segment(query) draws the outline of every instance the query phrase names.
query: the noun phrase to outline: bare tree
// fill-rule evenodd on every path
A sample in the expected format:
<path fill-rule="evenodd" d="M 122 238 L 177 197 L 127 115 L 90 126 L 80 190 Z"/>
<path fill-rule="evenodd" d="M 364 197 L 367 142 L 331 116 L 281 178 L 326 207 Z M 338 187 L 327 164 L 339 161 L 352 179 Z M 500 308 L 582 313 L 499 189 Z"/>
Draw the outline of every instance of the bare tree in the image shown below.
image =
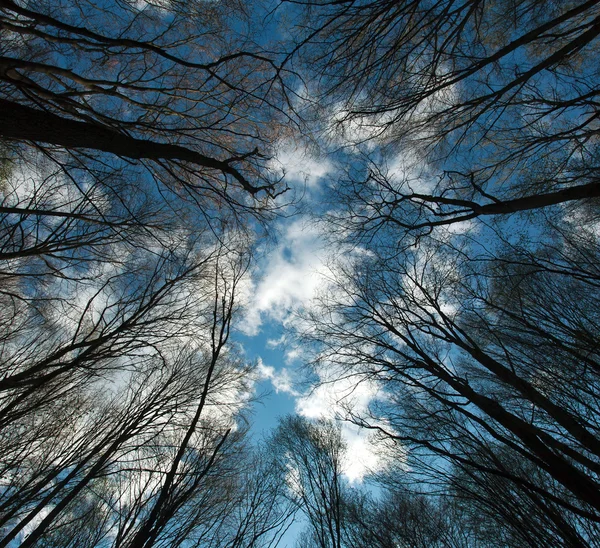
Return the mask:
<path fill-rule="evenodd" d="M 598 347 L 598 251 L 597 102 L 598 2 L 481 1 L 343 2 L 293 2 L 305 15 L 289 58 L 302 57 L 322 110 L 321 122 L 330 128 L 335 145 L 350 145 L 342 157 L 347 174 L 334 183 L 325 228 L 344 253 L 331 282 L 307 317 L 305 341 L 314 345 L 316 365 L 379 383 L 386 396 L 373 403 L 370 414 L 351 418 L 397 442 L 406 461 L 404 476 L 411 485 L 461 498 L 472 513 L 482 512 L 503 530 L 503 543 L 534 546 L 597 546 L 599 514 Z"/>
<path fill-rule="evenodd" d="M 309 544 L 325 548 L 339 548 L 343 547 L 344 497 L 345 486 L 342 476 L 342 468 L 345 455 L 345 448 L 339 426 L 330 421 L 323 420 L 312 423 L 299 416 L 288 416 L 283 419 L 273 437 L 271 443 L 279 458 L 279 472 L 289 491 L 289 496 L 296 506 L 307 516 L 310 530 L 306 537 Z"/>
<path fill-rule="evenodd" d="M 119 546 L 179 545 L 195 541 L 213 546 L 227 545 L 239 535 L 230 523 L 241 505 L 239 491 L 249 488 L 238 480 L 244 469 L 244 431 L 231 433 L 241 394 L 248 390 L 249 370 L 226 346 L 235 302 L 235 289 L 245 272 L 247 258 L 220 252 L 155 289 L 143 279 L 139 280 L 146 293 L 133 300 L 133 315 L 114 316 L 119 329 L 104 338 L 99 332 L 96 345 L 82 346 L 84 357 L 70 346 L 60 356 L 68 356 L 67 361 L 40 357 L 44 365 L 5 377 L 3 423 L 0 434 L 7 443 L 1 461 L 8 481 L 0 493 L 1 517 L 4 534 L 0 544 L 6 547 L 16 538 L 26 547 L 46 542 L 65 547 L 86 542 Z M 254 524 L 255 543 L 286 522 L 274 511 L 263 519 L 246 517 Z M 81 320 L 77 329 L 90 336 L 99 325 Z M 72 528 L 73 520 L 84 519 L 88 528 Z M 31 351 L 43 351 L 43 341 L 36 341 Z M 167 266 L 160 264 L 160 276 L 169 275 Z M 121 295 L 115 302 L 124 307 L 128 304 Z M 108 316 L 110 308 L 99 313 L 100 318 Z M 26 438 L 19 434 L 29 424 Z"/>
<path fill-rule="evenodd" d="M 372 417 L 354 416 L 354 420 L 395 440 L 408 455 L 406 480 L 443 489 L 456 482 L 447 473 L 452 466 L 465 471 L 461 478 L 476 478 L 478 500 L 485 496 L 491 516 L 494 508 L 505 523 L 520 523 L 523 529 L 519 538 L 532 544 L 598 545 L 598 458 L 597 329 L 597 260 L 598 242 L 590 235 L 578 234 L 564 222 L 559 225 L 544 225 L 553 237 L 553 247 L 544 239 L 536 246 L 517 237 L 500 242 L 495 250 L 487 248 L 467 235 L 440 241 L 429 238 L 411 250 L 391 255 L 386 240 L 372 246 L 353 263 L 339 268 L 339 278 L 311 317 L 307 339 L 317 343 L 317 358 L 346 372 L 379 382 L 387 395 L 373 404 Z M 500 496 L 520 500 L 522 505 L 502 504 Z M 521 515 L 526 506 L 539 522 Z"/>
<path fill-rule="evenodd" d="M 237 357 L 229 336 L 240 284 L 249 265 L 253 226 L 265 219 L 283 185 L 269 173 L 267 160 L 283 114 L 283 74 L 252 39 L 252 23 L 240 6 L 180 4 L 48 2 L 27 6 L 9 1 L 0 3 L 1 52 L 0 69 L 2 168 L 0 184 L 0 438 L 2 442 L 0 500 L 1 547 L 17 542 L 24 546 L 257 546 L 270 543 L 287 521 L 274 502 L 243 508 L 251 486 L 241 483 L 243 474 L 251 475 L 245 431 L 235 425 L 252 378 L 250 366 Z"/>
<path fill-rule="evenodd" d="M 236 512 L 233 514 L 230 527 L 234 533 L 230 538 L 227 545 L 236 548 L 246 547 L 251 548 L 262 546 L 269 547 L 278 546 L 282 536 L 288 530 L 297 511 L 296 505 L 289 499 L 288 487 L 278 474 L 273 472 L 277 469 L 276 462 L 277 456 L 272 454 L 271 449 L 267 442 L 256 446 L 249 457 L 246 468 L 242 467 L 240 496 L 236 501 Z"/>
<path fill-rule="evenodd" d="M 32 143 L 70 170 L 85 168 L 92 172 L 125 164 L 121 159 L 138 166 L 139 177 L 151 177 L 168 191 L 202 200 L 207 198 L 235 204 L 238 209 L 248 205 L 241 193 L 252 195 L 262 191 L 271 196 L 279 192 L 277 182 L 265 178 L 264 161 L 273 133 L 281 108 L 281 78 L 274 62 L 254 45 L 248 29 L 253 23 L 232 3 L 225 18 L 224 9 L 192 3 L 185 9 L 173 2 L 158 6 L 118 2 L 101 6 L 75 2 L 58 14 L 57 5 L 49 1 L 32 8 L 8 1 L 2 3 L 3 54 L 2 59 L 2 115 L 0 135 L 9 140 Z"/>
<path fill-rule="evenodd" d="M 407 489 L 401 482 L 394 482 L 393 476 L 400 472 L 394 469 L 393 473 L 385 474 L 390 478 L 377 481 L 381 492 L 377 498 L 364 494 L 349 498 L 346 515 L 346 534 L 349 546 L 360 548 L 371 546 L 381 548 L 390 548 L 394 547 L 411 548 L 440 547 L 465 548 L 469 546 L 509 546 L 502 537 L 502 527 L 497 528 L 494 533 L 487 538 L 478 537 L 474 525 L 479 525 L 483 520 L 475 519 L 475 524 L 465 519 L 465 512 L 458 507 L 457 498 L 441 495 L 424 494 Z"/>
<path fill-rule="evenodd" d="M 368 141 L 369 162 L 354 170 L 344 192 L 352 200 L 351 214 L 357 214 L 373 228 L 384 222 L 395 223 L 399 231 L 419 235 L 439 226 L 479 218 L 503 215 L 598 197 L 597 103 L 598 77 L 594 61 L 598 48 L 598 4 L 595 0 L 551 4 L 534 0 L 507 2 L 470 1 L 410 2 L 345 0 L 340 2 L 294 2 L 306 16 L 298 28 L 297 40 L 289 58 L 300 56 L 326 118 L 324 122 L 355 142 Z M 414 155 L 418 164 L 431 166 L 426 186 L 411 175 L 393 173 L 374 146 L 393 154 Z"/>

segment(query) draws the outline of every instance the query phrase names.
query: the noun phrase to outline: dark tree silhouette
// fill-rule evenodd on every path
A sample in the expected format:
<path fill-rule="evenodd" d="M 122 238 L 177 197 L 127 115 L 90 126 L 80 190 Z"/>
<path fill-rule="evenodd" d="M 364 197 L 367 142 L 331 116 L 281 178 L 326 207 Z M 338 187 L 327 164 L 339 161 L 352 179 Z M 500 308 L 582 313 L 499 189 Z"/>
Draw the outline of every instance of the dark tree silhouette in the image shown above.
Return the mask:
<path fill-rule="evenodd" d="M 369 247 L 369 253 L 339 271 L 338 281 L 311 316 L 307 339 L 317 343 L 318 357 L 343 371 L 380 382 L 387 396 L 373 406 L 371 417 L 354 416 L 355 421 L 397 441 L 409 454 L 407 478 L 448 487 L 448 469 L 452 466 L 464 471 L 463 479 L 472 477 L 481 490 L 487 484 L 486 504 L 498 510 L 502 503 L 491 487 L 500 485 L 505 498 L 515 497 L 536 510 L 548 536 L 543 543 L 594 544 L 599 520 L 598 473 L 598 348 L 596 335 L 598 303 L 597 245 L 562 226 L 564 237 L 554 250 L 544 245 L 533 251 L 530 243 L 523 247 L 506 243 L 506 248 L 493 254 L 446 241 L 422 240 L 416 250 L 389 257 L 387 245 Z M 521 538 L 541 539 L 540 522 L 517 517 L 519 506 L 502 505 L 505 522 L 521 523 L 525 528 Z"/>
<path fill-rule="evenodd" d="M 338 2 L 294 2 L 307 12 L 293 53 L 305 59 L 308 74 L 316 74 L 313 94 L 340 132 L 354 141 L 371 141 L 366 149 L 373 164 L 353 171 L 345 194 L 354 199 L 352 211 L 374 227 L 389 220 L 412 238 L 440 226 L 480 217 L 505 215 L 598 197 L 597 98 L 599 93 L 597 63 L 600 12 L 596 0 L 554 3 L 525 0 L 510 2 L 484 2 L 479 0 L 430 2 L 417 0 L 412 2 L 346 0 Z M 431 166 L 426 190 L 409 175 L 393 173 L 372 150 L 373 144 L 382 145 L 389 153 L 415 156 L 417 164 Z"/>
<path fill-rule="evenodd" d="M 261 53 L 239 29 L 251 25 L 232 3 L 227 17 L 215 7 L 191 3 L 183 11 L 176 3 L 162 8 L 124 3 L 93 5 L 74 2 L 70 9 L 62 9 L 54 2 L 41 2 L 33 9 L 8 0 L 1 3 L 0 23 L 7 38 L 1 57 L 0 135 L 4 138 L 34 144 L 65 166 L 65 160 L 55 148 L 65 149 L 94 174 L 99 158 L 113 164 L 121 159 L 143 166 L 156 181 L 171 189 L 184 188 L 194 197 L 227 200 L 238 207 L 247 204 L 242 194 L 274 196 L 282 190 L 277 181 L 269 179 L 264 168 L 281 115 L 282 81 L 273 61 Z"/>
<path fill-rule="evenodd" d="M 323 420 L 313 423 L 299 416 L 288 416 L 282 419 L 270 443 L 279 461 L 277 469 L 282 482 L 288 486 L 288 495 L 293 502 L 308 518 L 309 528 L 306 539 L 309 544 L 323 548 L 340 548 L 344 545 L 343 541 L 345 490 L 342 467 L 346 456 L 340 429 L 334 422 Z"/>

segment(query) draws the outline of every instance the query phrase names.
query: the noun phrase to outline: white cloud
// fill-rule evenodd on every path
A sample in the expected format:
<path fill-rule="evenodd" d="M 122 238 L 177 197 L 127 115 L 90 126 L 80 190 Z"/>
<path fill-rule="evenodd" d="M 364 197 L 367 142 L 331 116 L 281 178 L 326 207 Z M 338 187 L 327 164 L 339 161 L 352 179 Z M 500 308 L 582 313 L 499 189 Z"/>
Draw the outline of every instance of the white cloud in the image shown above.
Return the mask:
<path fill-rule="evenodd" d="M 172 2 L 169 0 L 127 0 L 129 4 L 133 6 L 136 10 L 142 11 L 148 9 L 154 9 L 161 13 L 166 14 L 172 7 Z"/>
<path fill-rule="evenodd" d="M 359 383 L 359 378 L 354 375 L 345 375 L 337 369 L 330 368 L 327 372 L 324 368 L 320 373 L 319 384 L 307 394 L 297 400 L 296 409 L 299 414 L 311 419 L 324 418 L 333 419 L 345 416 L 350 412 L 357 414 L 362 414 L 366 412 L 371 401 L 376 398 L 380 388 L 373 382 L 365 380 Z"/>
<path fill-rule="evenodd" d="M 246 315 L 244 331 L 251 335 L 258 332 L 265 317 L 287 324 L 292 324 L 301 331 L 302 319 L 293 315 L 292 310 L 311 306 L 311 300 L 319 295 L 326 286 L 331 293 L 332 259 L 331 252 L 324 248 L 317 228 L 298 220 L 288 226 L 279 244 L 267 261 L 262 279 L 257 283 Z M 288 393 L 296 397 L 296 413 L 311 419 L 347 417 L 350 413 L 358 415 L 366 414 L 370 403 L 378 397 L 379 387 L 373 382 L 358 382 L 357 377 L 343 374 L 340 369 L 329 366 L 319 371 L 320 384 L 307 394 L 299 394 L 294 386 L 290 370 L 285 368 L 279 370 L 260 362 L 257 368 L 260 378 L 270 380 L 276 391 Z M 380 470 L 385 465 L 372 441 L 368 430 L 344 423 L 341 428 L 351 456 L 343 472 L 351 482 L 358 482 L 370 471 Z M 285 361 L 289 364 L 300 358 L 302 351 L 300 347 L 289 344 L 287 336 L 267 340 L 269 348 L 285 348 Z M 338 257 L 338 263 L 343 264 L 352 261 L 356 254 L 362 254 L 364 250 L 354 249 Z"/>
<path fill-rule="evenodd" d="M 299 394 L 294 388 L 294 382 L 293 377 L 289 370 L 285 368 L 278 370 L 263 363 L 262 359 L 259 358 L 256 370 L 258 380 L 269 380 L 277 393 L 283 392 L 297 397 Z"/>
<path fill-rule="evenodd" d="M 592 237 L 595 241 L 600 241 L 600 217 L 596 213 L 596 209 L 587 209 L 579 207 L 575 207 L 570 203 L 561 204 L 562 215 L 563 219 L 570 227 L 581 235 L 585 234 L 587 236 Z"/>
<path fill-rule="evenodd" d="M 343 473 L 348 479 L 351 484 L 360 483 L 367 472 L 375 472 L 383 469 L 386 463 L 382 458 L 377 446 L 367 430 L 351 423 L 345 422 L 342 426 L 341 434 L 346 444 L 347 458 L 344 463 Z"/>
<path fill-rule="evenodd" d="M 267 347 L 272 349 L 281 347 L 281 346 L 285 344 L 287 340 L 287 338 L 286 334 L 282 334 L 278 339 L 268 339 L 266 343 Z"/>
<path fill-rule="evenodd" d="M 295 346 L 285 352 L 285 360 L 287 364 L 290 364 L 294 362 L 299 360 L 303 354 L 298 346 Z"/>
<path fill-rule="evenodd" d="M 393 157 L 389 163 L 387 171 L 387 177 L 394 188 L 406 190 L 407 185 L 413 193 L 428 194 L 432 193 L 437 181 L 430 171 L 429 166 L 425 160 L 417 153 L 408 146 L 402 152 Z"/>
<path fill-rule="evenodd" d="M 312 189 L 316 188 L 320 180 L 329 174 L 333 168 L 331 161 L 308 150 L 308 148 L 297 142 L 290 140 L 286 140 L 281 142 L 277 148 L 275 158 L 270 162 L 270 167 L 285 177 L 288 183 L 304 183 L 308 189 Z"/>
<path fill-rule="evenodd" d="M 379 388 L 375 382 L 365 380 L 359 382 L 356 376 L 342 375 L 337 376 L 333 371 L 323 372 L 320 383 L 307 394 L 297 399 L 296 408 L 297 413 L 310 419 L 318 419 L 323 418 L 337 420 L 347 418 L 351 415 L 359 416 L 365 415 L 371 402 L 379 396 Z M 361 482 L 366 474 L 383 469 L 387 465 L 368 430 L 350 422 L 344 420 L 341 424 L 341 433 L 346 444 L 348 457 L 344 463 L 343 472 L 351 483 Z"/>
<path fill-rule="evenodd" d="M 248 335 L 257 335 L 264 319 L 269 318 L 284 323 L 293 309 L 299 307 L 311 299 L 322 282 L 326 270 L 325 263 L 326 254 L 318 230 L 313 226 L 309 226 L 302 218 L 291 223 L 287 228 L 278 246 L 270 253 L 262 270 L 260 278 L 253 288 L 252 294 L 246 306 L 246 313 L 240 329 Z"/>

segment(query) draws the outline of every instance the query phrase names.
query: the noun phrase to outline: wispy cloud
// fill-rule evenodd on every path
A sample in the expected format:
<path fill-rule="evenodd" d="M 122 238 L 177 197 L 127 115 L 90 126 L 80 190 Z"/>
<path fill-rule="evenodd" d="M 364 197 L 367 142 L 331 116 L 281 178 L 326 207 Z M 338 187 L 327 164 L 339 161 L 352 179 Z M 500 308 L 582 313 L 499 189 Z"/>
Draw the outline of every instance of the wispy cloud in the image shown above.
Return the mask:
<path fill-rule="evenodd" d="M 318 230 L 313 226 L 308 225 L 305 219 L 299 218 L 287 226 L 278 246 L 267 257 L 259 274 L 259 280 L 254 285 L 252 294 L 247 303 L 245 316 L 240 329 L 248 335 L 257 335 L 265 318 L 285 323 L 292 310 L 309 301 L 314 295 L 322 280 L 322 275 L 325 271 L 326 253 Z"/>
<path fill-rule="evenodd" d="M 284 368 L 278 370 L 271 366 L 267 365 L 259 358 L 256 370 L 258 380 L 269 380 L 271 383 L 276 393 L 286 393 L 296 397 L 300 394 L 294 389 L 294 381 L 292 373 L 288 369 Z"/>
<path fill-rule="evenodd" d="M 276 150 L 275 157 L 271 161 L 270 168 L 284 176 L 289 185 L 296 187 L 298 183 L 305 185 L 309 189 L 315 189 L 323 179 L 333 171 L 334 167 L 332 163 L 327 157 L 309 149 L 308 147 L 297 141 L 287 140 L 281 142 Z"/>

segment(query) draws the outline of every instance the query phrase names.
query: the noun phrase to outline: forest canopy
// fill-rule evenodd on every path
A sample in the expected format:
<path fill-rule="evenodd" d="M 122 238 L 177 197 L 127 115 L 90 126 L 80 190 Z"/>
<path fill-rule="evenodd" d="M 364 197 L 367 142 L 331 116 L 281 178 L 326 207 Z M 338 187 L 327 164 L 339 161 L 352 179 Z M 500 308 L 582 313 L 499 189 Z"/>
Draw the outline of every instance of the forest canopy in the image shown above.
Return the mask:
<path fill-rule="evenodd" d="M 280 1 L 76 0 L 0 1 L 0 547 L 257 547 L 341 548 L 600 547 L 600 180 L 599 176 L 600 2 L 521 0 L 292 0 Z M 248 337 L 277 323 L 310 387 L 274 381 L 275 373 L 247 352 Z M 273 431 L 261 437 L 252 425 L 253 402 L 264 379 L 296 399 L 296 413 L 282 417 Z M 347 472 L 356 463 L 356 435 L 376 454 L 357 479 Z M 325 412 L 308 412 L 305 402 L 326 392 L 334 395 Z"/>

